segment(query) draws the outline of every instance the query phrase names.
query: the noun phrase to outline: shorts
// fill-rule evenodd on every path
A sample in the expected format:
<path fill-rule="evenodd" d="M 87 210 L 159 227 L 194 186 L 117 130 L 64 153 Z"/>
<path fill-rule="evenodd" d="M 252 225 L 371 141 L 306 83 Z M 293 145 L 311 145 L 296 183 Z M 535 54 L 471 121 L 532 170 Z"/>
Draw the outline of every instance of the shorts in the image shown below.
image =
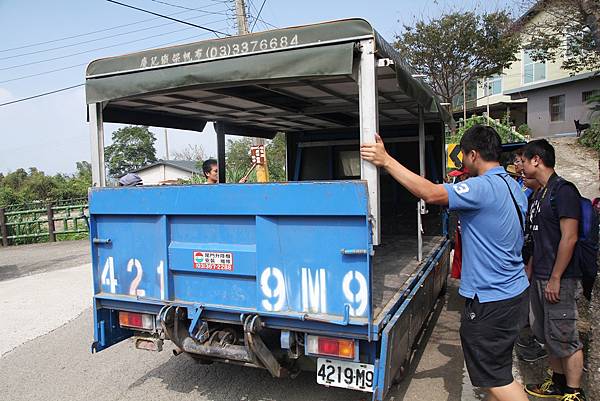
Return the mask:
<path fill-rule="evenodd" d="M 514 344 L 524 323 L 528 317 L 528 289 L 516 297 L 498 301 L 480 303 L 477 297 L 473 299 L 466 299 L 464 310 L 461 319 L 460 336 L 466 365 L 473 386 L 487 388 L 504 386 L 513 382 L 512 367 L 513 360 L 512 355 Z"/>
<path fill-rule="evenodd" d="M 579 279 L 571 278 L 562 278 L 560 286 L 560 301 L 554 305 L 545 300 L 544 291 L 549 280 L 532 278 L 530 298 L 533 317 L 532 328 L 535 336 L 545 342 L 545 348 L 551 356 L 558 358 L 564 358 L 572 355 L 583 348 L 577 328 L 578 311 L 577 306 L 577 300 L 579 293 Z"/>

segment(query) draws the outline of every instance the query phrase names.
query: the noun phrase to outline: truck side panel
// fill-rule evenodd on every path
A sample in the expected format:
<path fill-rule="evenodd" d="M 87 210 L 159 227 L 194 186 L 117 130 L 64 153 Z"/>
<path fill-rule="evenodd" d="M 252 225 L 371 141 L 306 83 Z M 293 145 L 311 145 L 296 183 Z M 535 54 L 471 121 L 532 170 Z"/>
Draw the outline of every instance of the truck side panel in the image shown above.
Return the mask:
<path fill-rule="evenodd" d="M 412 290 L 393 317 L 384 328 L 381 339 L 381 353 L 379 367 L 377 387 L 373 397 L 374 400 L 382 400 L 392 384 L 401 376 L 401 369 L 411 358 L 412 349 L 420 334 L 424 324 L 438 297 L 445 287 L 449 268 L 450 245 L 448 241 L 437 251 L 431 262 L 425 265 Z"/>
<path fill-rule="evenodd" d="M 96 188 L 91 191 L 90 208 L 93 238 L 92 249 L 96 297 L 103 301 L 130 302 L 131 310 L 141 303 L 160 305 L 171 303 L 193 307 L 200 306 L 207 311 L 230 311 L 234 313 L 258 313 L 274 317 L 304 319 L 364 327 L 370 321 L 371 247 L 365 182 L 304 183 L 126 188 Z M 115 327 L 114 317 L 106 315 L 99 307 L 98 317 L 111 327 Z"/>

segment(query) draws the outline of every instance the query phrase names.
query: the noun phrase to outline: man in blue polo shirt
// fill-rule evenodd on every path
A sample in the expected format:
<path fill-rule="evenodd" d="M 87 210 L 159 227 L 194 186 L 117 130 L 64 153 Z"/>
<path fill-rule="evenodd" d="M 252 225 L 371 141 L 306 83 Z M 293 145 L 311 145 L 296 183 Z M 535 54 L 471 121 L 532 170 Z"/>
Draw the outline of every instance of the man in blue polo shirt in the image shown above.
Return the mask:
<path fill-rule="evenodd" d="M 524 215 L 527 208 L 527 199 L 517 184 L 500 165 L 501 141 L 496 131 L 490 127 L 476 125 L 463 134 L 460 145 L 463 155 L 463 162 L 470 172 L 471 178 L 456 184 L 435 184 L 407 169 L 386 152 L 383 142 L 378 135 L 376 144 L 361 145 L 361 157 L 379 167 L 385 168 L 392 177 L 416 196 L 431 204 L 448 205 L 450 210 L 458 210 L 462 231 L 462 278 L 459 292 L 466 300 L 461 322 L 460 336 L 466 365 L 473 385 L 487 389 L 490 394 L 490 400 L 509 401 L 527 401 L 526 394 L 512 376 L 512 350 L 521 328 L 528 317 L 528 281 L 524 268 L 522 257 Z"/>

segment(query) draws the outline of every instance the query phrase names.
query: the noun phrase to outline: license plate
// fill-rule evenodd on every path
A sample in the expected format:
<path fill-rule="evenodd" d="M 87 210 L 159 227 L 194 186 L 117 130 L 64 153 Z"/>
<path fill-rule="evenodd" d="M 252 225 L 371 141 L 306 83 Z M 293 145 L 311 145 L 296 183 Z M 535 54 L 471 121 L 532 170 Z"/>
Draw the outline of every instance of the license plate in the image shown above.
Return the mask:
<path fill-rule="evenodd" d="M 338 387 L 369 392 L 373 392 L 374 369 L 374 365 L 360 363 L 343 361 L 333 359 L 317 358 L 317 383 L 322 385 Z"/>

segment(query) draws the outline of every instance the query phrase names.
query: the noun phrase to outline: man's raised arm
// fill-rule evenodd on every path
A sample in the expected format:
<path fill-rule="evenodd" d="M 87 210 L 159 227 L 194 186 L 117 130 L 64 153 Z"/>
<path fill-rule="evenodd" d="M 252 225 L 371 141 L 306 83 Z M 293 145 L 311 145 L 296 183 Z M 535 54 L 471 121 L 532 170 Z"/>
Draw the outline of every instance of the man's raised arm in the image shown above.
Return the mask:
<path fill-rule="evenodd" d="M 392 177 L 417 197 L 424 200 L 426 203 L 447 206 L 448 204 L 448 193 L 445 187 L 441 184 L 436 184 L 409 170 L 389 155 L 385 149 L 383 142 L 380 136 L 376 134 L 376 144 L 362 144 L 360 150 L 361 158 L 370 162 L 379 167 L 385 168 L 389 172 Z"/>

